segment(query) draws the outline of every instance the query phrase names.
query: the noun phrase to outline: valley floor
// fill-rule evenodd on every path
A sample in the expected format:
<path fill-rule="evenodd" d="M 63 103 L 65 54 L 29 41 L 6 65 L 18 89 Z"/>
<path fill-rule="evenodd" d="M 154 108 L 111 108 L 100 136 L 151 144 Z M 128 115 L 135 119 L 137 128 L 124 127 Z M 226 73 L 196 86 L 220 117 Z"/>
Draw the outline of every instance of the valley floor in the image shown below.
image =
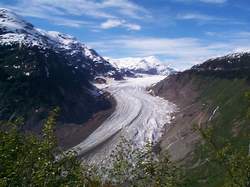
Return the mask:
<path fill-rule="evenodd" d="M 124 137 L 127 139 L 131 139 L 136 146 L 143 146 L 148 141 L 157 142 L 163 133 L 163 128 L 166 124 L 170 123 L 171 115 L 176 109 L 175 105 L 159 97 L 155 97 L 149 94 L 146 90 L 147 87 L 158 82 L 166 77 L 163 76 L 145 76 L 147 77 L 135 78 L 131 78 L 120 81 L 110 81 L 103 89 L 113 95 L 117 103 L 116 108 L 112 115 L 107 119 L 91 134 L 82 142 L 73 148 L 80 155 L 91 161 L 105 159 L 118 143 L 120 138 Z M 96 85 L 100 87 L 104 85 Z"/>

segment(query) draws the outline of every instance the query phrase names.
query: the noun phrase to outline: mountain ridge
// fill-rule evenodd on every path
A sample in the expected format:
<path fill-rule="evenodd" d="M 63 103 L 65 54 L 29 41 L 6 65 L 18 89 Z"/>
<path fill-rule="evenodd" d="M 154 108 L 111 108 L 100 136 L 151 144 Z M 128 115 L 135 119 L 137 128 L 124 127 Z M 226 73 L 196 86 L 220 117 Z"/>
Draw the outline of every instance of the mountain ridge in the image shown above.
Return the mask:
<path fill-rule="evenodd" d="M 174 69 L 169 67 L 163 63 L 158 59 L 154 56 L 149 56 L 147 57 L 131 57 L 116 59 L 114 59 L 106 57 L 107 61 L 109 61 L 113 66 L 117 68 L 121 71 L 130 71 L 135 74 L 141 74 L 160 75 L 165 75 L 167 76 L 171 74 L 176 72 Z"/>
<path fill-rule="evenodd" d="M 92 79 L 96 76 L 103 75 L 103 76 L 112 77 L 116 79 L 122 79 L 122 75 L 108 62 L 103 58 L 94 50 L 89 48 L 84 44 L 78 41 L 75 37 L 55 31 L 47 31 L 40 29 L 35 28 L 33 25 L 27 22 L 20 17 L 14 13 L 6 9 L 0 9 L 0 44 L 5 46 L 10 45 L 16 44 L 20 45 L 24 45 L 28 47 L 33 47 L 35 46 L 42 49 L 51 49 L 58 53 L 65 56 L 68 61 L 68 65 L 72 66 L 76 69 L 86 69 L 89 71 L 89 75 Z"/>
<path fill-rule="evenodd" d="M 214 166 L 209 160 L 210 153 L 205 152 L 202 145 L 202 139 L 199 133 L 194 130 L 194 125 L 204 129 L 208 128 L 212 128 L 211 135 L 215 144 L 222 145 L 225 140 L 230 142 L 235 150 L 244 150 L 247 154 L 249 147 L 249 136 L 245 136 L 250 133 L 247 115 L 249 103 L 245 97 L 250 88 L 249 83 L 250 71 L 249 67 L 250 61 L 250 55 L 247 51 L 246 53 L 236 53 L 216 58 L 210 59 L 201 64 L 195 66 L 188 70 L 171 75 L 158 83 L 151 88 L 151 93 L 171 101 L 177 105 L 178 111 L 174 114 L 175 118 L 172 122 L 172 126 L 167 128 L 159 144 L 160 150 L 163 152 L 168 151 L 173 159 L 178 161 L 185 165 L 188 169 L 188 174 L 192 182 L 188 186 L 193 187 L 206 186 L 210 187 L 219 186 L 223 186 L 226 173 L 222 170 L 215 170 Z"/>
<path fill-rule="evenodd" d="M 49 110 L 56 106 L 61 108 L 60 120 L 64 123 L 82 123 L 90 118 L 96 112 L 109 108 L 111 104 L 104 94 L 90 83 L 95 77 L 100 75 L 117 79 L 122 79 L 122 75 L 109 63 L 102 58 L 97 52 L 78 41 L 74 37 L 54 31 L 46 31 L 36 28 L 16 14 L 6 9 L 0 9 L 0 94 L 1 98 L 0 105 L 0 119 L 11 119 L 19 116 L 23 116 L 28 124 L 36 124 L 45 117 Z"/>

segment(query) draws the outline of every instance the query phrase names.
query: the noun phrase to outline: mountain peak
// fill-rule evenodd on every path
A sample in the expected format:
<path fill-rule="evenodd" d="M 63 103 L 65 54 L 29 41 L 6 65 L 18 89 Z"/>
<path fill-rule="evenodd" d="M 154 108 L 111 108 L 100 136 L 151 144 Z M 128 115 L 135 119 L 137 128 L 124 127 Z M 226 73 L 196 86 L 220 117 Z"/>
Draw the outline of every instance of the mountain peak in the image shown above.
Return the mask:
<path fill-rule="evenodd" d="M 169 75 L 169 74 L 174 72 L 174 70 L 170 68 L 159 60 L 159 59 L 154 56 L 149 56 L 147 57 L 131 57 L 116 59 L 108 59 L 108 61 L 116 67 L 121 70 L 128 70 L 136 74 L 136 73 L 143 74 L 149 74 L 154 75 L 158 74 L 163 75 Z"/>
<path fill-rule="evenodd" d="M 67 61 L 68 65 L 76 70 L 81 71 L 85 71 L 93 77 L 103 75 L 101 76 L 106 76 L 120 78 L 122 77 L 116 69 L 109 63 L 105 60 L 94 50 L 89 48 L 84 44 L 76 39 L 75 37 L 55 31 L 46 31 L 35 27 L 31 24 L 22 19 L 22 17 L 18 15 L 7 9 L 0 9 L 0 46 L 17 46 L 26 48 L 39 50 L 43 53 L 46 53 L 48 51 L 52 51 L 63 56 Z"/>
<path fill-rule="evenodd" d="M 19 32 L 17 33 L 23 32 L 23 31 L 28 29 L 32 30 L 34 27 L 33 25 L 29 23 L 24 20 L 19 16 L 10 10 L 4 8 L 0 8 L 0 29 L 1 27 L 0 33 L 5 32 Z"/>
<path fill-rule="evenodd" d="M 91 83 L 97 76 L 110 77 L 116 79 L 121 79 L 122 75 L 110 64 L 106 61 L 96 52 L 85 45 L 72 36 L 54 31 L 46 31 L 35 27 L 31 24 L 22 19 L 22 17 L 6 9 L 0 9 L 0 67 L 0 94 L 5 96 L 0 102 L 0 119 L 7 119 L 11 118 L 15 115 L 26 116 L 29 118 L 40 120 L 41 113 L 48 112 L 52 106 L 59 106 L 62 110 L 62 121 L 76 123 L 81 123 L 97 111 L 103 109 L 109 105 L 104 96 L 99 90 L 94 87 Z M 25 103 L 25 110 L 23 107 Z"/>

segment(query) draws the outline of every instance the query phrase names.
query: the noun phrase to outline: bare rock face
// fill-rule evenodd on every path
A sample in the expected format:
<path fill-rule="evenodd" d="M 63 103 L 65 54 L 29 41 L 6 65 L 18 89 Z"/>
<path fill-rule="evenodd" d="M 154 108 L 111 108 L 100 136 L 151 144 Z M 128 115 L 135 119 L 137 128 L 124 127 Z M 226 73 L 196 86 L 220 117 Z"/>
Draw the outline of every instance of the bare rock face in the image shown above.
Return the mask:
<path fill-rule="evenodd" d="M 179 161 L 187 159 L 188 155 L 192 154 L 195 146 L 200 139 L 199 134 L 193 130 L 195 124 L 201 124 L 207 120 L 209 113 L 198 99 L 199 95 L 199 91 L 197 85 L 195 85 L 195 79 L 189 74 L 178 73 L 169 77 L 152 87 L 152 90 L 155 95 L 162 97 L 176 104 L 178 108 L 177 112 L 175 114 L 170 126 L 167 127 L 163 136 L 159 144 L 160 148 L 163 152 L 168 151 L 170 155 L 173 160 Z"/>

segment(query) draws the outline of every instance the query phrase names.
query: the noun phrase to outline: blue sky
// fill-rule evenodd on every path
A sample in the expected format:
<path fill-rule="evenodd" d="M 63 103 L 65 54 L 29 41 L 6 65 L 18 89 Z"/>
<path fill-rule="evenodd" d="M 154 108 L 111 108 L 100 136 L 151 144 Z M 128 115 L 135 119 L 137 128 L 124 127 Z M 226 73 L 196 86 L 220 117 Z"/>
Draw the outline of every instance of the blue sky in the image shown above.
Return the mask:
<path fill-rule="evenodd" d="M 75 36 L 84 43 L 95 49 L 102 55 L 114 58 L 146 56 L 154 55 L 163 61 L 178 69 L 184 69 L 211 57 L 223 55 L 231 52 L 246 51 L 250 50 L 250 0 L 1 0 L 0 6 L 14 10 L 16 13 L 21 15 L 37 27 L 47 30 L 55 30 Z"/>

